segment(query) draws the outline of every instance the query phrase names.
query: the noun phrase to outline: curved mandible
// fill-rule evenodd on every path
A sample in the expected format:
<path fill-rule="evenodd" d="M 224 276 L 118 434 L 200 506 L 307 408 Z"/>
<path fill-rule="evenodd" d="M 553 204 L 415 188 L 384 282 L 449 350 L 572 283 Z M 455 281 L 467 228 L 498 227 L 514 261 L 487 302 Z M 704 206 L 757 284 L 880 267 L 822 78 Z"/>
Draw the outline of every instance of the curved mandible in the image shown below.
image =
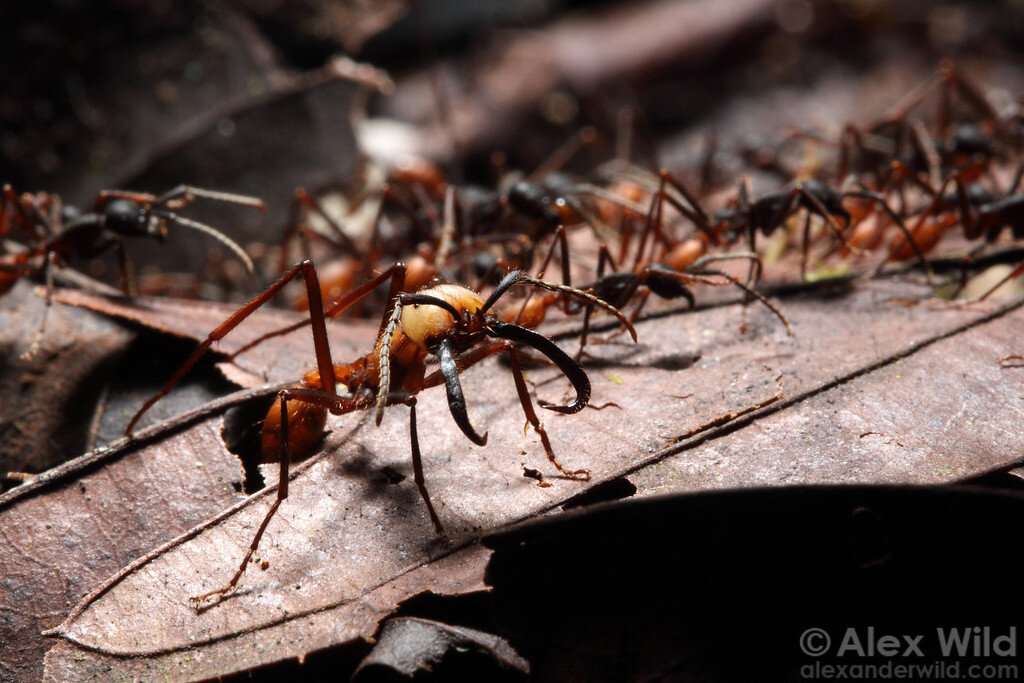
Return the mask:
<path fill-rule="evenodd" d="M 448 340 L 444 340 L 438 345 L 437 354 L 440 361 L 440 371 L 444 380 L 449 408 L 456 423 L 464 434 L 474 443 L 479 446 L 484 446 L 487 442 L 487 431 L 482 436 L 476 432 L 468 417 L 465 399 L 460 382 L 457 365 Z"/>
<path fill-rule="evenodd" d="M 580 411 L 588 404 L 591 393 L 591 383 L 584 369 L 551 340 L 537 332 L 515 325 L 496 321 L 487 327 L 488 333 L 493 336 L 526 345 L 540 352 L 553 362 L 571 382 L 577 394 L 574 402 L 566 405 L 556 405 L 540 403 L 543 408 L 565 414 L 572 414 Z"/>

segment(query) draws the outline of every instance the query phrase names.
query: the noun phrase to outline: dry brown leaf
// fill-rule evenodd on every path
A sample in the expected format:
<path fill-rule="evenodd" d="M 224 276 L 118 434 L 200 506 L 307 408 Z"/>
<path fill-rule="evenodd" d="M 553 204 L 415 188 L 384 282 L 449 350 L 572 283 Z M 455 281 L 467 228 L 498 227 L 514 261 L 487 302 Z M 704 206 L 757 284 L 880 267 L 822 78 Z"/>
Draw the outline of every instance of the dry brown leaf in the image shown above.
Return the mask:
<path fill-rule="evenodd" d="M 217 423 L 206 422 L 146 447 L 134 448 L 113 459 L 48 486 L 26 485 L 0 496 L 0 608 L 0 622 L 0 678 L 38 679 L 42 671 L 42 656 L 53 644 L 39 632 L 60 622 L 72 606 L 108 576 L 153 548 L 231 505 L 239 498 L 234 487 L 243 477 L 237 458 L 223 447 Z"/>
<path fill-rule="evenodd" d="M 642 474 L 670 455 L 682 462 L 707 451 L 682 452 L 697 442 L 755 420 L 759 413 L 826 396 L 833 387 L 861 376 L 887 386 L 886 373 L 916 358 L 915 351 L 954 342 L 981 319 L 997 318 L 991 325 L 1019 325 L 1019 319 L 992 304 L 955 308 L 923 301 L 915 307 L 888 302 L 913 290 L 904 282 L 872 282 L 829 300 L 793 300 L 784 304 L 797 335 L 788 339 L 767 312 L 751 309 L 754 334 L 740 335 L 738 306 L 644 320 L 639 326 L 641 346 L 618 341 L 593 347 L 597 359 L 589 364 L 595 405 L 618 404 L 572 416 L 545 416 L 555 448 L 569 467 L 589 466 L 594 476 L 590 484 L 554 478 L 552 487 L 542 488 L 521 474 L 520 460 L 549 472 L 534 436 L 523 436 L 510 376 L 498 362 L 485 364 L 466 373 L 465 387 L 474 421 L 489 427 L 489 446 L 476 449 L 455 430 L 438 389 L 420 397 L 420 430 L 428 485 L 456 545 L 447 550 L 434 543 L 426 513 L 409 479 L 395 485 L 379 472 L 384 467 L 409 474 L 405 410 L 392 409 L 380 430 L 360 426 L 365 415 L 336 418 L 322 454 L 297 471 L 289 499 L 271 525 L 259 557 L 270 562 L 268 571 L 249 570 L 238 594 L 198 615 L 187 599 L 224 583 L 273 497 L 267 490 L 153 553 L 96 592 L 56 631 L 67 640 L 48 658 L 49 675 L 74 678 L 127 655 L 134 657 L 117 665 L 137 674 L 188 666 L 188 677 L 210 676 L 253 667 L 373 633 L 376 622 L 398 602 L 426 589 L 445 594 L 476 586 L 487 554 L 471 543 L 479 532 L 552 509 L 583 490 L 627 473 Z M 790 466 L 815 457 L 804 449 L 787 457 L 757 458 L 754 452 L 734 465 L 732 482 L 821 481 L 833 470 Z M 834 453 L 845 472 L 892 481 L 901 473 L 877 468 L 873 447 Z M 1017 450 L 992 447 L 993 457 L 968 464 L 957 476 L 1015 460 Z M 564 388 L 545 370 L 532 372 L 539 396 L 557 401 Z M 963 357 L 963 363 L 998 367 L 998 356 L 1011 352 L 996 341 L 985 354 Z M 1016 408 L 1016 398 L 992 392 L 990 412 Z M 919 469 L 905 467 L 902 480 L 921 481 Z M 462 568 L 448 575 L 438 561 Z M 998 444 L 1003 432 L 984 432 Z M 950 395 L 970 385 L 950 384 Z"/>
<path fill-rule="evenodd" d="M 37 473 L 60 464 L 63 460 L 84 450 L 96 405 L 104 390 L 104 380 L 135 336 L 123 323 L 84 310 L 54 306 L 48 318 L 47 333 L 39 350 L 31 359 L 22 358 L 35 339 L 45 308 L 43 300 L 32 293 L 33 285 L 22 282 L 0 299 L 0 476 L 5 476 L 9 471 Z"/>

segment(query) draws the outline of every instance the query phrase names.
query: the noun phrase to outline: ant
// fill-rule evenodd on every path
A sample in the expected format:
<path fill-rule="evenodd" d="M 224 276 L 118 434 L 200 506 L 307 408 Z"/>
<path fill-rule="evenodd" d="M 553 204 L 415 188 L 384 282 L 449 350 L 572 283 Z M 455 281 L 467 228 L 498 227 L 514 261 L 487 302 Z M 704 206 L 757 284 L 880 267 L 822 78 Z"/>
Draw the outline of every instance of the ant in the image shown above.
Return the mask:
<path fill-rule="evenodd" d="M 898 162 L 893 162 L 894 177 L 905 177 L 926 193 L 932 195 L 932 201 L 919 213 L 911 231 L 915 242 L 924 250 L 931 250 L 948 230 L 958 222 L 963 226 L 964 236 L 969 240 L 981 239 L 981 243 L 965 258 L 969 261 L 990 244 L 996 241 L 1007 227 L 1015 239 L 1024 238 L 1024 193 L 1018 193 L 1024 174 L 1024 165 L 1019 166 L 1007 189 L 999 196 L 976 180 L 984 170 L 984 165 L 979 163 L 966 169 L 952 173 L 937 191 L 914 176 Z M 906 241 L 896 237 L 889 246 L 889 260 L 898 260 L 907 256 Z M 985 299 L 1002 284 L 1024 272 L 1023 265 L 1017 267 L 979 298 Z"/>
<path fill-rule="evenodd" d="M 971 240 L 982 238 L 982 244 L 972 251 L 968 258 L 974 257 L 990 244 L 996 241 L 1005 230 L 1009 229 L 1014 239 L 1019 240 L 1024 238 L 1024 192 L 1018 192 L 1024 175 L 1024 165 L 1020 165 L 1010 185 L 1002 197 L 992 199 L 979 204 L 973 202 L 971 192 L 959 176 L 954 176 L 961 218 L 965 236 Z M 1006 282 L 1024 273 L 1024 263 L 1021 263 L 982 295 L 980 299 L 985 299 Z M 975 193 L 974 199 L 987 197 L 980 193 Z"/>
<path fill-rule="evenodd" d="M 328 413 L 338 415 L 375 408 L 375 421 L 379 426 L 385 406 L 403 404 L 410 408 L 410 440 L 414 479 L 437 534 L 446 534 L 426 488 L 417 434 L 416 409 L 417 393 L 444 383 L 449 409 L 458 428 L 476 445 L 485 445 L 488 433 L 479 434 L 469 419 L 458 372 L 496 354 L 507 354 L 524 416 L 540 437 L 548 459 L 563 475 L 577 479 L 589 478 L 588 470 L 568 470 L 558 461 L 532 403 L 519 361 L 518 345 L 537 350 L 555 364 L 570 381 L 576 393 L 575 400 L 565 405 L 540 404 L 546 409 L 565 414 L 580 412 L 588 403 L 592 386 L 584 370 L 551 340 L 521 324 L 510 322 L 511 315 L 497 315 L 490 310 L 512 286 L 527 285 L 574 297 L 614 314 L 636 339 L 632 325 L 617 309 L 590 293 L 564 285 L 555 284 L 512 270 L 485 299 L 478 292 L 459 285 L 441 284 L 409 294 L 401 290 L 407 274 L 404 264 L 397 263 L 324 309 L 316 269 L 307 258 L 212 331 L 159 393 L 147 401 L 130 421 L 125 431 L 129 437 L 142 415 L 179 382 L 201 355 L 295 278 L 302 274 L 310 304 L 310 319 L 287 329 L 311 324 L 317 367 L 304 375 L 298 385 L 280 391 L 262 425 L 262 451 L 265 459 L 281 462 L 277 498 L 262 521 L 240 566 L 225 587 L 191 599 L 197 608 L 210 598 L 226 595 L 236 587 L 274 514 L 288 495 L 288 472 L 290 460 L 307 456 L 321 439 Z M 389 304 L 382 317 L 379 335 L 372 351 L 348 364 L 333 363 L 324 320 L 340 314 L 386 281 L 390 281 Z M 427 374 L 427 356 L 437 357 L 440 369 Z"/>
<path fill-rule="evenodd" d="M 891 178 L 891 162 L 896 160 L 915 170 L 927 172 L 934 186 L 945 172 L 962 169 L 974 163 L 988 164 L 1000 155 L 996 143 L 1017 144 L 1009 125 L 1015 116 L 1001 116 L 976 85 L 949 60 L 944 60 L 937 72 L 913 89 L 883 116 L 862 128 L 847 123 L 840 134 L 837 172 L 838 178 L 846 178 L 850 170 L 873 175 L 877 187 L 884 187 Z M 934 134 L 919 120 L 911 118 L 911 114 L 937 88 L 939 89 Z M 954 96 L 973 117 L 971 121 L 954 121 Z M 815 134 L 793 131 L 790 136 L 821 141 Z"/>
<path fill-rule="evenodd" d="M 118 190 L 106 190 L 99 192 L 91 213 L 82 213 L 74 207 L 61 205 L 57 198 L 47 195 L 17 195 L 10 185 L 4 185 L 0 199 L 0 237 L 10 231 L 12 225 L 29 234 L 32 246 L 12 255 L 7 263 L 0 263 L 0 272 L 6 275 L 0 282 L 0 293 L 9 289 L 18 277 L 42 275 L 46 283 L 45 308 L 40 327 L 25 357 L 33 356 L 41 343 L 52 298 L 54 269 L 72 255 L 81 258 L 90 258 L 112 249 L 117 251 L 122 288 L 128 296 L 133 296 L 136 288 L 134 276 L 124 245 L 124 238 L 145 237 L 163 241 L 168 233 L 168 223 L 190 228 L 213 237 L 230 249 L 242 262 L 249 273 L 253 272 L 252 261 L 240 246 L 221 232 L 203 223 L 178 215 L 178 211 L 197 198 L 206 198 L 265 210 L 264 202 L 256 198 L 181 185 L 159 196 Z M 31 263 L 38 258 L 42 263 Z"/>
<path fill-rule="evenodd" d="M 656 196 L 684 215 L 702 234 L 672 245 L 656 231 L 669 251 L 670 268 L 678 272 L 684 271 L 705 255 L 710 245 L 733 244 L 745 233 L 749 244 L 749 255 L 756 254 L 756 236 L 758 232 L 768 237 L 791 216 L 802 208 L 806 213 L 803 229 L 801 278 L 805 278 L 810 245 L 811 215 L 818 215 L 840 243 L 853 253 L 861 253 L 860 249 L 849 243 L 835 217 L 842 218 L 848 228 L 854 220 L 842 202 L 849 197 L 870 201 L 882 209 L 907 237 L 917 256 L 931 279 L 929 267 L 902 220 L 890 206 L 882 194 L 864 189 L 845 188 L 838 190 L 819 180 L 809 179 L 795 182 L 791 187 L 766 194 L 755 200 L 750 200 L 749 180 L 740 180 L 736 208 L 716 212 L 713 218 L 704 210 L 691 192 L 669 171 L 661 169 Z M 760 270 L 752 259 L 747 284 L 754 282 L 755 271 Z M 672 194 L 669 189 L 675 190 L 685 199 L 686 205 Z M 639 251 L 645 249 L 642 237 Z"/>
<path fill-rule="evenodd" d="M 429 242 L 420 242 L 410 256 L 408 241 L 400 241 L 393 250 L 381 246 L 380 223 L 383 217 L 382 212 L 378 212 L 369 244 L 363 249 L 349 236 L 319 201 L 302 187 L 295 191 L 292 207 L 293 218 L 282 241 L 281 259 L 287 258 L 288 251 L 285 247 L 291 235 L 298 231 L 302 236 L 313 237 L 330 245 L 332 253 L 340 254 L 319 267 L 318 272 L 322 300 L 333 301 L 352 288 L 356 281 L 370 275 L 374 265 L 383 255 L 406 258 L 406 279 L 403 285 L 403 291 L 416 291 L 436 279 L 450 252 L 455 228 L 455 208 L 457 197 L 454 186 L 445 185 L 439 188 L 442 193 L 443 213 L 441 233 L 436 245 Z M 298 215 L 301 211 L 318 217 L 330 230 L 331 235 L 313 231 Z M 309 310 L 309 302 L 304 293 L 293 301 L 293 307 L 301 311 Z M 409 170 L 401 165 L 404 170 L 400 177 L 407 180 Z M 386 184 L 383 197 L 387 198 L 392 189 Z M 437 169 L 432 164 L 427 169 Z"/>
<path fill-rule="evenodd" d="M 754 253 L 706 254 L 707 239 L 691 237 L 673 245 L 663 236 L 661 228 L 663 199 L 685 211 L 685 207 L 676 205 L 676 200 L 660 189 L 653 197 L 632 269 L 620 272 L 606 245 L 600 245 L 596 281 L 583 288 L 615 307 L 622 308 L 640 291 L 640 302 L 630 317 L 630 322 L 636 322 L 651 292 L 664 299 L 686 298 L 691 308 L 696 304 L 689 284 L 706 284 L 716 286 L 733 285 L 743 290 L 747 297 L 756 298 L 783 322 L 788 334 L 792 336 L 792 327 L 784 315 L 769 301 L 756 290 L 721 270 L 702 268 L 708 262 L 741 259 L 749 260 L 755 273 L 753 282 L 760 278 L 761 259 Z M 643 257 L 648 236 L 652 233 L 665 244 L 666 252 L 663 263 L 653 262 L 653 251 L 657 240 L 651 240 L 652 253 L 645 265 Z M 583 353 L 589 329 L 589 322 L 592 309 L 587 305 L 584 315 L 579 354 Z M 663 179 L 671 180 L 671 176 L 663 170 Z M 613 272 L 606 275 L 605 270 L 609 265 Z"/>
<path fill-rule="evenodd" d="M 718 215 L 731 232 L 746 232 L 751 253 L 756 253 L 756 235 L 759 230 L 766 237 L 784 224 L 787 218 L 801 208 L 806 210 L 802 234 L 802 254 L 800 270 L 802 280 L 806 277 L 809 249 L 811 216 L 818 215 L 843 247 L 856 255 L 863 252 L 848 241 L 836 221 L 836 217 L 842 218 L 848 228 L 852 222 L 852 216 L 842 203 L 845 198 L 851 197 L 870 201 L 883 210 L 905 236 L 931 282 L 931 272 L 926 260 L 903 221 L 890 206 L 884 196 L 880 193 L 863 189 L 841 189 L 837 191 L 824 182 L 812 179 L 798 181 L 790 188 L 769 193 L 754 201 L 750 202 L 748 183 L 745 178 L 740 182 L 738 207 L 732 212 Z"/>

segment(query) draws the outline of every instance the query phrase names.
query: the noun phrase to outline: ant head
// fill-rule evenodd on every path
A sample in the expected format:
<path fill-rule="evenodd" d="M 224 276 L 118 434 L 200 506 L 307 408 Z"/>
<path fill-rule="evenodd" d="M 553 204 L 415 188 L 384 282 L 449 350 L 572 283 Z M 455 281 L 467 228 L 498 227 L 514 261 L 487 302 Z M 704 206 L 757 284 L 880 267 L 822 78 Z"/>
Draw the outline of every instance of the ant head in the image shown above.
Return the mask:
<path fill-rule="evenodd" d="M 746 216 L 739 211 L 738 205 L 730 209 L 726 209 L 718 210 L 713 213 L 713 222 L 711 229 L 714 233 L 719 235 L 728 243 L 734 242 L 740 238 L 744 232 L 747 222 Z"/>
<path fill-rule="evenodd" d="M 484 301 L 476 292 L 460 286 L 451 284 L 442 284 L 411 294 L 402 295 L 399 299 L 402 305 L 400 320 L 405 336 L 415 345 L 431 351 L 445 338 L 456 337 L 468 337 L 455 344 L 458 349 L 475 341 L 467 336 L 475 336 L 483 326 L 484 315 L 475 315 L 483 308 Z"/>
<path fill-rule="evenodd" d="M 102 214 L 104 218 L 104 227 L 120 235 L 127 236 L 150 236 L 162 240 L 166 237 L 167 231 L 165 223 L 153 217 L 148 206 L 131 200 L 120 198 L 115 198 L 107 202 L 102 209 Z"/>
<path fill-rule="evenodd" d="M 526 180 L 520 180 L 512 185 L 509 189 L 507 197 L 508 202 L 511 207 L 528 218 L 539 220 L 552 220 L 557 221 L 557 215 L 550 208 L 551 199 L 545 191 L 538 185 Z"/>
<path fill-rule="evenodd" d="M 950 157 L 963 156 L 969 158 L 980 158 L 989 159 L 993 157 L 995 153 L 989 138 L 979 126 L 970 124 L 959 124 L 953 130 L 951 136 L 944 141 L 943 150 Z"/>

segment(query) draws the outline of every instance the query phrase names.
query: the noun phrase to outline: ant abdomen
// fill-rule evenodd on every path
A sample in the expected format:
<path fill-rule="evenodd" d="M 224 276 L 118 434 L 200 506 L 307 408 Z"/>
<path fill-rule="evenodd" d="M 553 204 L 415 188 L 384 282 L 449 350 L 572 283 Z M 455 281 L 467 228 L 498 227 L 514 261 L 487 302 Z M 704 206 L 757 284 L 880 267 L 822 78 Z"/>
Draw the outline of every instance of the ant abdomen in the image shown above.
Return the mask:
<path fill-rule="evenodd" d="M 706 242 L 698 238 L 691 238 L 680 243 L 672 248 L 665 257 L 666 264 L 673 269 L 680 272 L 684 272 L 706 253 L 707 249 Z"/>
<path fill-rule="evenodd" d="M 308 403 L 294 400 L 287 402 L 288 418 L 288 445 L 290 458 L 301 459 L 313 452 L 323 435 L 328 413 L 327 409 Z M 262 432 L 262 454 L 264 462 L 275 462 L 279 460 L 281 440 L 281 401 L 276 399 L 271 406 L 263 423 Z"/>

